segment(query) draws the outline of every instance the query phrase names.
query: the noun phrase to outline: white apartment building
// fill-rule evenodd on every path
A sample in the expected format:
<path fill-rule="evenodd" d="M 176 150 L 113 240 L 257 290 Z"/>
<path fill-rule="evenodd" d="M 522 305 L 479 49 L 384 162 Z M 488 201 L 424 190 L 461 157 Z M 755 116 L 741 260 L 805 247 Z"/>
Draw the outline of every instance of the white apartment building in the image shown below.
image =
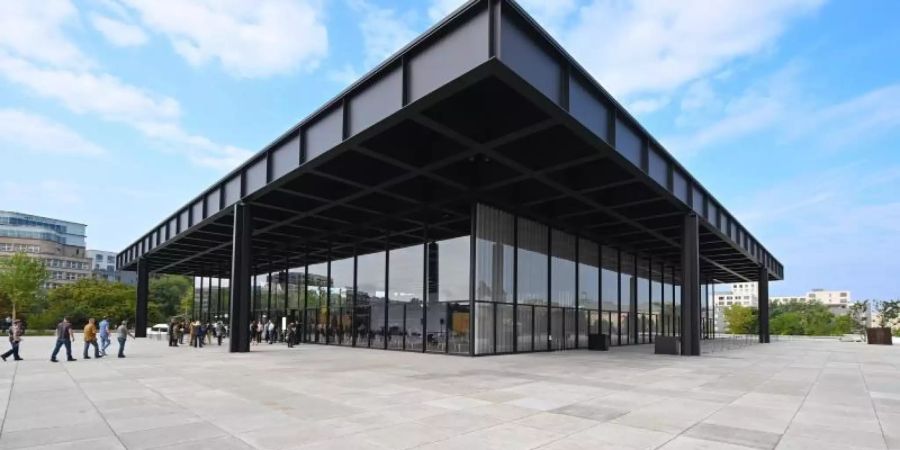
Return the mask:
<path fill-rule="evenodd" d="M 735 305 L 750 306 L 754 307 L 758 306 L 757 286 L 757 282 L 748 282 L 744 283 L 735 283 L 725 286 L 730 286 L 731 291 L 716 292 L 715 297 L 715 302 L 716 306 L 725 307 Z"/>
<path fill-rule="evenodd" d="M 808 292 L 802 296 L 786 296 L 770 297 L 771 303 L 786 302 L 804 302 L 809 303 L 818 302 L 828 307 L 831 312 L 835 314 L 846 314 L 850 304 L 852 303 L 852 297 L 850 291 L 837 291 L 827 290 L 820 288 L 815 288 Z"/>

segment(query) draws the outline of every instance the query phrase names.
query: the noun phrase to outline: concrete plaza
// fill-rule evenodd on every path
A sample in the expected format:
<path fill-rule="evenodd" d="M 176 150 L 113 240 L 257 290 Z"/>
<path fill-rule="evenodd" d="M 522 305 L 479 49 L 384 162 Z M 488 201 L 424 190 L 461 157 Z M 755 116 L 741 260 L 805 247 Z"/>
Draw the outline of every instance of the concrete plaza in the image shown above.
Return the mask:
<path fill-rule="evenodd" d="M 0 448 L 174 448 L 207 449 L 255 448 L 402 449 L 476 449 L 779 448 L 787 449 L 900 448 L 900 348 L 828 341 L 784 342 L 717 351 L 700 357 L 654 356 L 648 346 L 617 348 L 609 352 L 574 351 L 474 358 L 307 345 L 288 350 L 284 345 L 254 345 L 250 354 L 227 354 L 226 347 L 168 348 L 165 342 L 146 339 L 128 342 L 128 358 L 81 361 L 55 364 L 48 362 L 52 339 L 33 337 L 22 343 L 24 361 L 0 363 L 0 412 L 3 416 Z"/>

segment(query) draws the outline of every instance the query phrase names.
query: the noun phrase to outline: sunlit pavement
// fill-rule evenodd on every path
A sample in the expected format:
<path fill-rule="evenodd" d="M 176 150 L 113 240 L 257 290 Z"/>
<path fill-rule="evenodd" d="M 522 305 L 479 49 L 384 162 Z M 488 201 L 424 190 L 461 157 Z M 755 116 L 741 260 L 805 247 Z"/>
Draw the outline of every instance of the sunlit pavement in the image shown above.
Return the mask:
<path fill-rule="evenodd" d="M 831 341 L 785 342 L 725 349 L 697 357 L 655 356 L 649 346 L 618 348 L 610 352 L 575 351 L 474 358 L 309 345 L 288 349 L 281 344 L 253 346 L 250 354 L 228 354 L 226 346 L 168 348 L 162 341 L 142 339 L 127 342 L 126 359 L 112 357 L 82 361 L 80 342 L 75 344 L 77 362 L 49 363 L 52 338 L 28 337 L 21 346 L 25 361 L 0 363 L 0 410 L 4 414 L 0 448 L 188 448 L 193 449 L 272 448 L 396 449 L 403 448 L 527 449 L 728 448 L 900 448 L 900 348 Z"/>

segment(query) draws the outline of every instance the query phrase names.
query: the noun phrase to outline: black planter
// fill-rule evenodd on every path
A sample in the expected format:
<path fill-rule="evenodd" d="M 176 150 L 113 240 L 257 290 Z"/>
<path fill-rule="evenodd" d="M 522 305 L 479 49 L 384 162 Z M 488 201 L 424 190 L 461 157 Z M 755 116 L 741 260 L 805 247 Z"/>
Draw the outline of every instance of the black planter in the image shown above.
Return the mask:
<path fill-rule="evenodd" d="M 867 340 L 868 344 L 879 345 L 892 345 L 892 340 L 891 329 L 888 327 L 875 327 L 873 328 L 866 328 Z"/>

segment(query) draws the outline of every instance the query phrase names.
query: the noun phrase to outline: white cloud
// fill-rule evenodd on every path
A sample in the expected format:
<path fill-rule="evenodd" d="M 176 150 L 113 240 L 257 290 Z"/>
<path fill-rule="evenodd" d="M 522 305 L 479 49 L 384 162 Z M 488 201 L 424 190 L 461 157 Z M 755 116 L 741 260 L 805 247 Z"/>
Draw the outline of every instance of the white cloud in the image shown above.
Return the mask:
<path fill-rule="evenodd" d="M 897 192 L 900 188 L 900 169 L 898 165 L 874 168 L 863 164 L 853 164 L 828 170 L 812 170 L 782 181 L 775 181 L 765 189 L 748 194 L 732 203 L 741 206 L 735 213 L 786 266 L 787 278 L 777 289 L 786 294 L 794 294 L 816 287 L 852 290 L 855 298 L 885 298 L 897 296 L 891 284 L 883 281 L 892 277 L 900 268 L 895 256 L 900 250 L 900 240 L 892 238 L 900 233 L 900 204 L 894 197 L 880 198 L 884 192 Z M 823 180 L 848 180 L 844 182 L 823 182 Z"/>
<path fill-rule="evenodd" d="M 797 64 L 788 64 L 786 67 L 756 82 L 731 99 L 725 100 L 716 97 L 714 89 L 704 82 L 700 87 L 691 86 L 682 103 L 682 113 L 675 121 L 687 131 L 661 139 L 671 151 L 682 157 L 692 156 L 705 149 L 735 141 L 762 132 L 767 132 L 771 139 L 780 139 L 781 143 L 803 142 L 816 148 L 836 150 L 861 139 L 877 138 L 900 128 L 900 83 L 879 87 L 850 98 L 827 103 L 822 101 L 821 97 L 807 91 L 801 80 L 803 74 Z"/>
<path fill-rule="evenodd" d="M 661 96 L 657 97 L 649 97 L 641 98 L 629 103 L 628 108 L 630 112 L 637 115 L 641 114 L 654 112 L 668 105 L 671 99 L 667 96 Z"/>
<path fill-rule="evenodd" d="M 185 156 L 196 164 L 221 170 L 232 168 L 250 156 L 251 152 L 234 146 L 216 143 L 208 138 L 185 131 L 180 123 L 182 112 L 178 101 L 168 96 L 156 94 L 126 82 L 113 75 L 95 69 L 94 64 L 86 64 L 71 55 L 81 55 L 80 49 L 67 40 L 62 27 L 77 23 L 77 12 L 66 9 L 70 4 L 64 1 L 48 2 L 53 15 L 39 8 L 31 8 L 15 3 L 16 8 L 9 8 L 6 2 L 2 6 L 13 12 L 17 20 L 24 24 L 12 30 L 0 28 L 0 76 L 38 96 L 57 102 L 73 113 L 125 125 L 150 139 L 156 146 Z M 7 141 L 31 142 L 46 150 L 60 148 L 56 143 L 69 142 L 69 152 L 92 155 L 102 153 L 99 147 L 79 137 L 75 132 L 41 117 L 7 112 L 7 116 L 14 119 L 23 128 L 6 137 Z M 35 34 L 39 30 L 52 38 L 41 42 L 55 42 L 68 51 L 54 53 L 38 47 L 17 45 Z M 122 18 L 122 10 L 115 14 Z M 43 127 L 47 132 L 38 132 Z"/>
<path fill-rule="evenodd" d="M 341 68 L 330 70 L 327 75 L 329 79 L 340 85 L 348 86 L 355 82 L 362 76 L 362 72 L 353 67 L 350 63 L 346 63 Z"/>
<path fill-rule="evenodd" d="M 466 0 L 432 0 L 427 12 L 429 19 L 433 22 L 437 22 L 442 19 L 466 2 Z"/>
<path fill-rule="evenodd" d="M 765 0 L 759 1 L 737 0 L 720 1 L 692 0 L 673 2 L 642 0 L 627 2 L 608 0 L 595 0 L 577 10 L 577 16 L 561 37 L 562 42 L 585 67 L 614 95 L 626 99 L 636 94 L 668 93 L 692 81 L 712 74 L 736 59 L 759 53 L 773 44 L 791 18 L 817 9 L 823 0 Z"/>
<path fill-rule="evenodd" d="M 0 3 L 0 49 L 4 49 L 13 54 L 50 65 L 83 67 L 91 64 L 90 60 L 72 43 L 65 36 L 62 29 L 64 24 L 78 25 L 78 13 L 75 7 L 67 0 L 32 1 L 28 0 L 5 0 Z"/>
<path fill-rule="evenodd" d="M 126 23 L 121 21 L 97 14 L 92 14 L 90 18 L 92 25 L 111 43 L 116 46 L 120 47 L 139 46 L 144 44 L 148 41 L 148 37 L 139 26 Z"/>
<path fill-rule="evenodd" d="M 414 39 L 418 33 L 413 27 L 415 20 L 415 14 L 411 11 L 404 13 L 388 8 L 379 8 L 364 0 L 351 0 L 350 5 L 360 16 L 359 26 L 362 33 L 365 56 L 364 64 L 367 70 L 381 62 Z"/>
<path fill-rule="evenodd" d="M 28 88 L 33 92 L 43 97 L 59 101 L 71 111 L 81 114 L 96 114 L 107 120 L 121 122 L 173 120 L 180 116 L 180 108 L 178 102 L 169 97 L 153 95 L 139 88 L 128 84 L 109 74 L 65 69 L 39 67 L 22 59 L 6 56 L 0 53 L 0 73 L 13 82 Z"/>
<path fill-rule="evenodd" d="M 85 204 L 85 196 L 81 185 L 62 180 L 52 179 L 44 179 L 26 183 L 3 181 L 0 185 L 0 197 L 10 202 L 9 208 L 23 210 L 35 214 L 44 214 L 50 216 L 56 216 L 50 211 L 54 211 L 61 207 L 81 206 Z M 44 212 L 34 210 L 35 205 L 55 205 Z M 22 203 L 19 206 L 16 202 Z"/>
<path fill-rule="evenodd" d="M 242 78 L 255 78 L 290 73 L 300 68 L 313 70 L 328 52 L 327 30 L 322 21 L 323 11 L 322 2 L 317 0 L 299 0 L 287 1 L 269 0 L 248 2 L 241 0 L 204 0 L 188 2 L 176 0 L 124 0 L 137 14 L 146 27 L 167 37 L 177 53 L 194 66 L 202 66 L 216 60 L 231 75 Z"/>
<path fill-rule="evenodd" d="M 64 125 L 41 116 L 14 109 L 0 109 L 0 143 L 10 151 L 20 150 L 46 154 L 71 155 L 94 157 L 102 155 L 106 152 L 102 147 L 86 139 L 73 130 Z"/>

